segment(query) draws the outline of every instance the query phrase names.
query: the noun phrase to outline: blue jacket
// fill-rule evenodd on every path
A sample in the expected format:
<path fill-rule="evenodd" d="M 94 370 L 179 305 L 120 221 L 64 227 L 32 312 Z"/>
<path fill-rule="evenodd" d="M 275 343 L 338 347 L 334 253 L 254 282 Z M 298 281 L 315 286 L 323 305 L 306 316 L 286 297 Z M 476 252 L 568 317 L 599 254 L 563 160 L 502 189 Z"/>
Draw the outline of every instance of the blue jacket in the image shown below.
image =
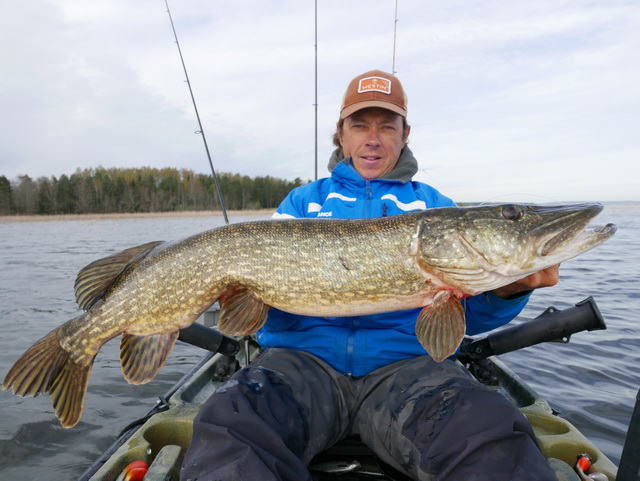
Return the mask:
<path fill-rule="evenodd" d="M 426 354 L 415 335 L 415 323 L 421 308 L 366 316 L 325 318 L 294 315 L 271 308 L 266 324 L 258 333 L 258 340 L 262 347 L 282 347 L 307 351 L 325 360 L 340 372 L 355 376 L 363 376 L 378 368 L 403 359 Z M 382 179 L 364 180 L 351 164 L 349 159 L 335 159 L 336 152 L 330 163 L 331 177 L 321 179 L 293 190 L 277 209 L 274 218 L 366 218 L 392 215 L 430 208 L 456 205 L 453 201 L 428 185 L 408 180 L 417 170 L 417 164 L 410 150 L 405 146 L 395 170 Z M 508 323 L 522 310 L 528 300 L 528 295 L 512 300 L 504 300 L 489 293 L 468 298 L 464 302 L 466 313 L 467 334 L 472 335 L 487 331 Z"/>

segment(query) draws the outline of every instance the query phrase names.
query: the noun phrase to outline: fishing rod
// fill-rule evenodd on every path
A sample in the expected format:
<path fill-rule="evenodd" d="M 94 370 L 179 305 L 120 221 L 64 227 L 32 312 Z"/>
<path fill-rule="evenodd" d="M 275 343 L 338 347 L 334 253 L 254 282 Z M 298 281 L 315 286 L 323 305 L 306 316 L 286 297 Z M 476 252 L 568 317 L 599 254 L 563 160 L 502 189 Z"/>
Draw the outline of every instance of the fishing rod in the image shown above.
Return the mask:
<path fill-rule="evenodd" d="M 314 15 L 315 29 L 314 45 L 315 53 L 315 86 L 314 109 L 315 120 L 314 129 L 314 136 L 315 140 L 314 149 L 314 170 L 315 174 L 314 179 L 318 180 L 318 2 L 315 0 L 315 17 Z"/>
<path fill-rule="evenodd" d="M 178 51 L 195 112 L 200 131 L 197 131 L 202 137 L 205 149 L 220 203 L 225 222 L 225 224 L 229 224 L 227 213 L 220 185 L 214 168 L 203 127 L 201 121 L 185 63 L 180 46 L 175 27 L 167 0 L 164 0 L 167 10 Z M 180 331 L 180 339 L 191 343 L 193 338 L 200 337 L 204 339 L 208 339 L 211 345 L 217 345 L 229 348 L 229 352 L 232 352 L 234 347 L 233 339 L 217 336 L 216 331 L 203 326 L 201 330 L 198 325 L 194 323 L 189 327 Z M 245 342 L 246 362 L 249 363 L 249 352 L 248 345 L 250 342 L 249 336 L 245 336 Z"/>
<path fill-rule="evenodd" d="M 199 129 L 196 133 L 201 135 L 205 148 L 206 153 L 218 195 L 224 219 L 226 224 L 229 224 L 229 221 L 220 185 L 213 164 L 199 113 L 189 78 L 185 62 L 182 53 L 174 24 L 168 3 L 168 0 L 164 0 L 166 6 L 175 40 L 181 61 L 186 80 L 189 90 L 198 123 Z"/>
<path fill-rule="evenodd" d="M 394 75 L 396 74 L 395 68 L 396 58 L 396 46 L 397 28 L 398 18 L 397 14 L 398 10 L 398 0 L 396 0 L 395 3 L 395 15 L 394 22 L 393 45 L 392 68 L 391 72 L 393 76 Z"/>

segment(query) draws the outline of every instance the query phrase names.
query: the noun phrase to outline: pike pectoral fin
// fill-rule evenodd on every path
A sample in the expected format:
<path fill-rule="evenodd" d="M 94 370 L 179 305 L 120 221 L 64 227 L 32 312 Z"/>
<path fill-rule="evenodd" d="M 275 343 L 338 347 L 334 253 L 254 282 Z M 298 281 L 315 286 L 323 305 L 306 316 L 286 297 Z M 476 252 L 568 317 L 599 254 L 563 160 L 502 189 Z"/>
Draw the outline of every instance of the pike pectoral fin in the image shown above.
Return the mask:
<path fill-rule="evenodd" d="M 259 330 L 266 320 L 270 306 L 266 305 L 250 290 L 244 287 L 237 287 L 222 295 L 219 301 L 221 309 L 220 315 L 219 328 L 223 334 L 233 336 L 240 336 L 252 334 Z"/>
<path fill-rule="evenodd" d="M 102 298 L 108 289 L 112 286 L 119 276 L 126 268 L 135 264 L 142 259 L 157 246 L 163 243 L 163 241 L 156 241 L 128 249 L 113 255 L 94 261 L 79 271 L 74 286 L 77 304 L 84 310 L 89 310 L 96 302 Z"/>
<path fill-rule="evenodd" d="M 462 341 L 465 331 L 465 317 L 464 310 L 459 301 L 453 294 L 443 291 L 437 295 L 432 305 L 426 307 L 420 312 L 416 324 L 416 334 L 420 343 L 436 362 L 440 362 L 454 353 Z"/>
<path fill-rule="evenodd" d="M 124 333 L 122 337 L 120 348 L 120 357 L 122 369 L 125 379 L 131 384 L 143 384 L 153 379 L 159 370 L 164 364 L 172 350 L 179 333 L 175 332 L 165 333 L 141 336 Z"/>
<path fill-rule="evenodd" d="M 60 337 L 64 324 L 37 342 L 20 357 L 5 377 L 2 386 L 3 390 L 11 390 L 18 396 L 36 396 L 45 392 L 49 392 L 56 414 L 62 426 L 66 428 L 71 428 L 79 422 L 82 412 L 84 400 L 94 356 L 88 356 L 82 359 L 74 359 L 60 346 Z"/>

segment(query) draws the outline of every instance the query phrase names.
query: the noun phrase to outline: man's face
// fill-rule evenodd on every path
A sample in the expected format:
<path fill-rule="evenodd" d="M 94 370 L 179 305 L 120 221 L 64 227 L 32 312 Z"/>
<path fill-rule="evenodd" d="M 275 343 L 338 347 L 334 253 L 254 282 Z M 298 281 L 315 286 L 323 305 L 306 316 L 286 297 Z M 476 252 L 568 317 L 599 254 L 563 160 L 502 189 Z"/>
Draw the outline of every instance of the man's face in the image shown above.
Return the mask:
<path fill-rule="evenodd" d="M 345 119 L 342 130 L 338 132 L 343 153 L 345 157 L 351 156 L 354 167 L 366 180 L 378 178 L 391 171 L 395 166 L 399 158 L 401 150 L 405 146 L 409 132 L 409 126 L 404 133 L 402 116 L 388 110 L 380 108 L 368 108 L 355 113 Z"/>

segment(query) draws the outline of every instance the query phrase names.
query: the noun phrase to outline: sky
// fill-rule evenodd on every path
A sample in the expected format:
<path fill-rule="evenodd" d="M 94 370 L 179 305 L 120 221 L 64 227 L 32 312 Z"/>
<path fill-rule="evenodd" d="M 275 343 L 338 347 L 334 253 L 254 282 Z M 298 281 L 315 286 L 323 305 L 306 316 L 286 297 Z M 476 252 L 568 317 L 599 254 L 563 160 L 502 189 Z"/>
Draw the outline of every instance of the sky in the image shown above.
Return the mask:
<path fill-rule="evenodd" d="M 518 201 L 535 202 L 640 200 L 640 3 L 636 0 L 402 0 L 394 1 L 318 0 L 317 57 L 314 2 L 310 0 L 170 0 L 169 6 L 216 172 L 310 180 L 316 177 L 315 144 L 315 63 L 317 58 L 318 178 L 329 175 L 326 165 L 333 148 L 331 140 L 345 88 L 352 78 L 373 68 L 397 73 L 409 97 L 410 145 L 420 165 L 415 179 L 432 185 L 457 201 Z M 105 167 L 172 167 L 208 173 L 209 165 L 164 0 L 26 0 L 14 3 L 0 17 L 0 174 L 8 178 L 70 175 L 78 169 Z"/>

